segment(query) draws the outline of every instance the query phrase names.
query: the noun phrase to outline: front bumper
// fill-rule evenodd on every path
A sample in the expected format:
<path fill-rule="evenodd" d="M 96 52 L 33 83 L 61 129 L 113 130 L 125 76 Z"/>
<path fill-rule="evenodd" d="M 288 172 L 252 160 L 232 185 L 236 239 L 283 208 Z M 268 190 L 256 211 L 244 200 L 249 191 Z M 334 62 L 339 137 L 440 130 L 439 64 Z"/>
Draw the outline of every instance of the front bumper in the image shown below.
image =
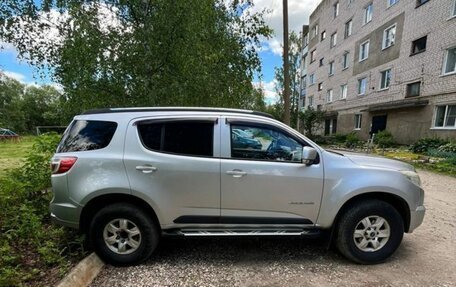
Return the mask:
<path fill-rule="evenodd" d="M 409 233 L 413 232 L 414 228 L 415 229 L 422 224 L 426 210 L 424 206 L 425 205 L 421 206 L 418 206 L 415 210 L 411 211 L 410 218 L 410 224 L 408 232 Z"/>

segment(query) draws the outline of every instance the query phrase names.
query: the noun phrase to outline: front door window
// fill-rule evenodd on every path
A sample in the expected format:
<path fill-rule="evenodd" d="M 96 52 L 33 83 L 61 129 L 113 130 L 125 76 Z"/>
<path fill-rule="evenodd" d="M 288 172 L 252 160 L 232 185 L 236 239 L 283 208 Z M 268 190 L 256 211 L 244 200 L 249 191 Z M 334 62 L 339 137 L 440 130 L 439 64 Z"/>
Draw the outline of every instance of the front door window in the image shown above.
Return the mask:
<path fill-rule="evenodd" d="M 231 125 L 231 157 L 238 159 L 248 159 L 287 162 L 301 162 L 302 152 L 303 145 L 290 136 L 273 128 L 243 125 Z"/>

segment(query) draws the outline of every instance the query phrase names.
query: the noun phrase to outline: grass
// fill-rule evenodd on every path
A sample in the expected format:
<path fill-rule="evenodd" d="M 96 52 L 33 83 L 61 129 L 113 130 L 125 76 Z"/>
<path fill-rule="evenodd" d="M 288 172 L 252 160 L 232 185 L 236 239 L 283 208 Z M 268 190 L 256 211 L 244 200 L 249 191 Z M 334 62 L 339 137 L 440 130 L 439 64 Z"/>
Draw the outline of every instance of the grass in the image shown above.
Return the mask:
<path fill-rule="evenodd" d="M 7 170 L 15 168 L 20 167 L 24 159 L 31 148 L 33 143 L 34 136 L 26 136 L 21 138 L 18 142 L 9 140 L 0 141 L 0 177 L 5 176 Z"/>

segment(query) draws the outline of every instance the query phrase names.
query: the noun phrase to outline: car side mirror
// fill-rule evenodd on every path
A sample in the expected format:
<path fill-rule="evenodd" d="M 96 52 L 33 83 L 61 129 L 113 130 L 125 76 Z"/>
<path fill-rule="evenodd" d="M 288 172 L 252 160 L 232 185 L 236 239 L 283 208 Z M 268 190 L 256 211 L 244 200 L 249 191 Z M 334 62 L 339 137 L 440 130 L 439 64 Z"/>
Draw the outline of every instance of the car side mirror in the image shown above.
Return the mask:
<path fill-rule="evenodd" d="M 303 147 L 302 156 L 302 163 L 308 166 L 313 164 L 317 158 L 318 153 L 317 153 L 316 149 L 313 148 L 308 146 L 304 146 L 306 147 Z"/>

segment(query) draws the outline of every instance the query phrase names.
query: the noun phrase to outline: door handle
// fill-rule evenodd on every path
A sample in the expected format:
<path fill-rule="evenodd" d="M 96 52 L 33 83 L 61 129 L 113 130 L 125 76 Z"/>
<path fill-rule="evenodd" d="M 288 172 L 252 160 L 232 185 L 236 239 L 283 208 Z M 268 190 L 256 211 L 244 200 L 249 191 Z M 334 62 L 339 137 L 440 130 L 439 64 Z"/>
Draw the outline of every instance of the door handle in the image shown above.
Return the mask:
<path fill-rule="evenodd" d="M 158 169 L 156 167 L 147 165 L 143 165 L 145 166 L 136 166 L 136 170 L 140 171 L 146 174 L 149 174 L 154 172 Z"/>
<path fill-rule="evenodd" d="M 235 169 L 236 170 L 226 171 L 226 174 L 231 175 L 236 178 L 239 178 L 244 176 L 248 173 L 241 170 Z"/>

